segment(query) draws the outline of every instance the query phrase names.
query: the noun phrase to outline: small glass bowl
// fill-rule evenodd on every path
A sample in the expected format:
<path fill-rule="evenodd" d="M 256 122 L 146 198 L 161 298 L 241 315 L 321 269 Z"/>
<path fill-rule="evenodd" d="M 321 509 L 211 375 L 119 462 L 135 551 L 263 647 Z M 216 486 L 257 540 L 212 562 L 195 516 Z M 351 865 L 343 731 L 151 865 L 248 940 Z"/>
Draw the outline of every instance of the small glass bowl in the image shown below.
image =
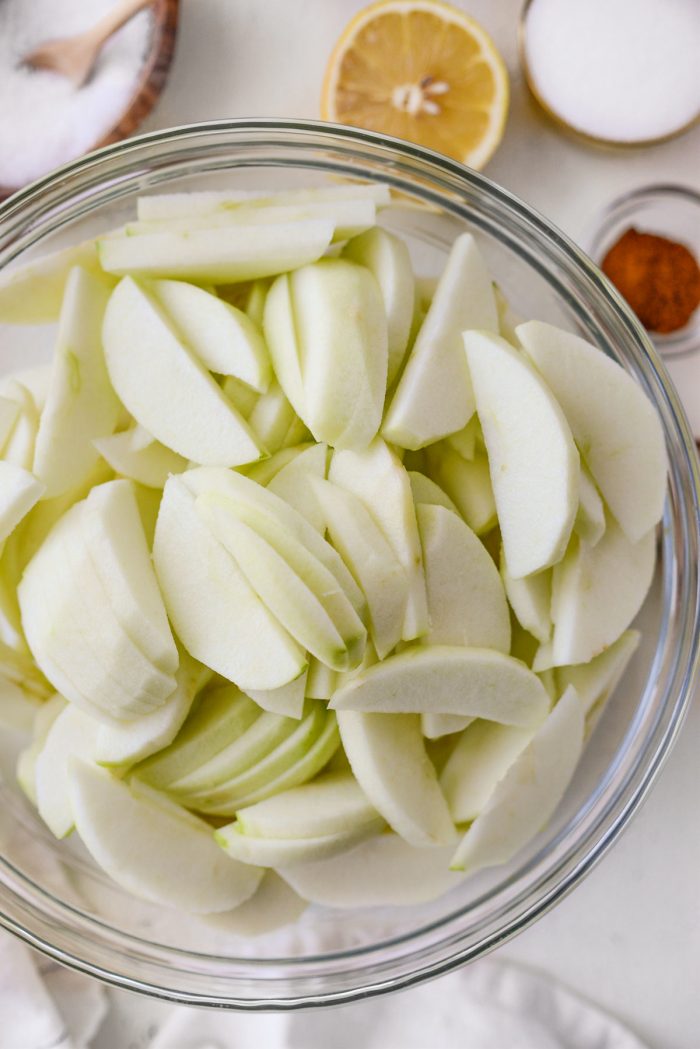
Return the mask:
<path fill-rule="evenodd" d="M 276 1010 L 344 1003 L 416 984 L 480 957 L 531 924 L 567 894 L 603 856 L 643 800 L 670 750 L 690 701 L 700 642 L 700 474 L 694 443 L 676 391 L 639 322 L 598 269 L 567 237 L 521 201 L 482 176 L 440 154 L 378 134 L 314 122 L 239 120 L 184 127 L 132 139 L 89 156 L 28 187 L 0 207 L 0 271 L 120 225 L 133 211 L 136 197 L 144 192 L 284 187 L 334 183 L 338 178 L 383 181 L 416 207 L 388 208 L 381 221 L 407 239 L 419 275 L 439 274 L 454 238 L 467 228 L 475 233 L 493 274 L 518 314 L 542 319 L 582 333 L 623 366 L 639 383 L 659 413 L 669 453 L 669 488 L 659 540 L 656 580 L 639 620 L 643 642 L 585 752 L 569 790 L 548 826 L 509 864 L 466 878 L 442 898 L 417 906 L 346 910 L 311 907 L 290 929 L 251 938 L 233 934 L 224 920 L 207 922 L 134 899 L 99 871 L 78 840 L 55 841 L 15 784 L 11 740 L 0 734 L 0 924 L 62 963 L 119 986 L 176 1002 L 241 1009 Z M 27 367 L 46 359 L 55 334 L 51 325 L 23 330 L 0 326 L 4 368 Z"/>
<path fill-rule="evenodd" d="M 669 184 L 657 184 L 638 188 L 616 198 L 601 212 L 588 232 L 582 239 L 582 244 L 596 263 L 600 265 L 608 251 L 628 228 L 633 227 L 641 232 L 652 233 L 682 243 L 690 249 L 696 258 L 700 260 L 700 192 L 685 186 Z M 695 310 L 685 328 L 666 334 L 647 332 L 657 350 L 665 357 L 676 357 L 683 355 L 700 354 L 700 307 Z"/>

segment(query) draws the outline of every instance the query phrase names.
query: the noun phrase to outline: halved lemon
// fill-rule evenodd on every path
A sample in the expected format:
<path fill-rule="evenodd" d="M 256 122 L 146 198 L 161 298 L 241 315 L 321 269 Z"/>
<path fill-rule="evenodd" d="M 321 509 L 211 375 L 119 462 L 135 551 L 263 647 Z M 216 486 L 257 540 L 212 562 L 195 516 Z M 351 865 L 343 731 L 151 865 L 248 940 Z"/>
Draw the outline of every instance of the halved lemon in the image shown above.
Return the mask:
<path fill-rule="evenodd" d="M 322 92 L 321 113 L 323 119 L 390 134 L 442 152 L 476 169 L 483 167 L 501 141 L 508 109 L 509 85 L 506 67 L 491 38 L 477 22 L 443 0 L 380 0 L 359 12 L 346 28 L 333 50 L 326 70 Z"/>

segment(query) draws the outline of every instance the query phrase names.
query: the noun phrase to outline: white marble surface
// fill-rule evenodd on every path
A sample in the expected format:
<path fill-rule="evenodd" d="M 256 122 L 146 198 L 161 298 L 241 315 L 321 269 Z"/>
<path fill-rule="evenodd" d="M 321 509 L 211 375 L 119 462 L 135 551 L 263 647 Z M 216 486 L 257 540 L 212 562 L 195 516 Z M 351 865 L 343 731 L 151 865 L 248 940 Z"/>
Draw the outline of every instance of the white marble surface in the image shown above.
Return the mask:
<path fill-rule="evenodd" d="M 650 798 L 623 837 L 582 885 L 550 914 L 499 952 L 556 976 L 619 1017 L 655 1049 L 697 1049 L 700 1044 L 700 892 L 700 821 L 696 813 L 699 795 L 700 709 L 696 702 L 679 741 Z M 316 117 L 324 62 L 341 28 L 363 3 L 350 0 L 184 0 L 177 57 L 167 91 L 147 125 L 149 129 L 203 119 L 243 116 Z M 564 136 L 541 117 L 525 93 L 517 63 L 516 30 L 520 0 L 469 0 L 461 4 L 490 30 L 511 68 L 513 96 L 506 139 L 485 173 L 528 201 L 576 238 L 589 226 L 599 208 L 620 192 L 655 181 L 684 182 L 700 190 L 700 127 L 677 141 L 637 152 L 597 151 Z M 114 1008 L 97 1041 L 100 1049 L 142 1049 L 169 1007 L 142 1000 L 124 992 L 110 992 Z M 700 365 L 690 364 L 679 377 L 683 385 L 700 400 Z M 695 382 L 688 369 L 697 367 Z"/>

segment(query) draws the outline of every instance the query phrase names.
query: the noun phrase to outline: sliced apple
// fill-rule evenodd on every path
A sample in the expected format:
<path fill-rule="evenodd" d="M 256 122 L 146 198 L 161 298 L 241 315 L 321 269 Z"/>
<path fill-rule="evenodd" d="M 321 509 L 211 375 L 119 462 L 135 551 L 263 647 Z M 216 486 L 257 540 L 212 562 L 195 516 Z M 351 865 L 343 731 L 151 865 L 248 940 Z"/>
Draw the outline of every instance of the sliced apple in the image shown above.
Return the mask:
<path fill-rule="evenodd" d="M 447 804 L 439 786 L 436 772 L 427 755 L 422 735 L 420 718 L 415 715 L 397 715 L 340 710 L 338 714 L 338 725 L 343 746 L 354 775 L 367 798 L 395 832 L 412 844 L 419 847 L 448 844 L 455 836 L 455 829 L 449 814 Z"/>
<path fill-rule="evenodd" d="M 190 774 L 198 774 L 198 770 L 214 759 L 258 721 L 261 715 L 255 703 L 232 685 L 224 685 L 206 692 L 199 697 L 189 713 L 182 727 L 171 744 L 139 764 L 136 771 L 140 779 L 157 788 L 170 789 L 173 784 L 178 783 Z"/>
<path fill-rule="evenodd" d="M 308 668 L 294 681 L 289 684 L 273 690 L 259 690 L 249 689 L 247 693 L 263 710 L 298 720 L 302 717 L 305 699 L 308 693 L 306 689 L 308 673 Z"/>
<path fill-rule="evenodd" d="M 491 477 L 508 572 L 515 578 L 538 572 L 557 562 L 564 554 L 572 529 L 578 505 L 579 487 L 579 457 L 565 416 L 543 381 L 524 356 L 499 337 L 488 333 L 472 331 L 464 333 L 464 344 L 489 460 Z"/>
<path fill-rule="evenodd" d="M 132 640 L 157 667 L 170 675 L 177 669 L 178 655 L 153 567 L 144 529 L 141 522 L 133 484 L 125 480 L 118 480 L 94 487 L 82 506 L 81 523 L 84 541 L 114 614 Z"/>
<path fill-rule="evenodd" d="M 172 476 L 165 487 L 159 513 L 153 549 L 154 566 L 167 611 L 176 633 L 191 655 L 223 676 L 245 688 L 273 689 L 292 682 L 305 670 L 305 653 L 271 615 L 250 586 L 233 559 L 214 537 L 194 507 L 195 495 L 182 479 Z M 181 476 L 189 480 L 198 471 L 189 471 Z"/>
<path fill-rule="evenodd" d="M 337 672 L 328 667 L 323 663 L 311 657 L 310 661 L 305 693 L 307 698 L 327 700 L 331 697 L 338 683 L 338 676 Z"/>
<path fill-rule="evenodd" d="M 667 460 L 663 433 L 657 412 L 640 386 L 621 366 L 585 340 L 543 322 L 532 321 L 518 326 L 517 333 L 522 344 L 563 408 L 583 457 L 612 513 L 631 542 L 639 541 L 661 517 L 666 493 Z"/>
<path fill-rule="evenodd" d="M 497 521 L 496 506 L 490 476 L 488 459 L 482 454 L 475 454 L 473 460 L 465 460 L 452 446 L 441 443 L 426 449 L 426 457 L 430 473 L 439 487 L 444 490 L 470 528 L 478 535 L 482 535 L 492 529 Z"/>
<path fill-rule="evenodd" d="M 213 915 L 202 916 L 201 920 L 219 933 L 245 937 L 247 941 L 292 924 L 300 918 L 308 905 L 273 869 L 267 869 L 254 895 L 233 910 Z"/>
<path fill-rule="evenodd" d="M 315 479 L 325 479 L 327 471 L 328 449 L 325 444 L 315 444 L 303 450 L 280 469 L 268 483 L 269 490 L 284 500 L 295 509 L 322 535 L 325 530 L 325 519 L 319 503 L 314 483 Z"/>
<path fill-rule="evenodd" d="M 45 485 L 39 481 L 29 472 L 10 463 L 0 460 L 0 543 L 4 541 L 29 512 L 45 492 Z"/>
<path fill-rule="evenodd" d="M 52 375 L 46 404 L 41 414 L 34 457 L 33 472 L 46 487 L 45 494 L 47 498 L 59 495 L 82 483 L 94 468 L 98 454 L 91 441 L 114 432 L 119 415 L 120 407 L 107 372 L 101 338 L 102 324 L 111 290 L 110 285 L 76 266 L 67 279 L 53 361 Z"/>
<path fill-rule="evenodd" d="M 579 483 L 580 499 L 574 527 L 578 535 L 592 546 L 595 546 L 602 536 L 605 529 L 605 510 L 603 502 L 593 480 L 584 463 L 582 461 Z"/>
<path fill-rule="evenodd" d="M 33 473 L 36 442 L 40 419 L 40 415 L 32 395 L 28 388 L 15 379 L 6 388 L 6 395 L 17 404 L 18 408 L 17 418 L 3 449 L 3 460 Z"/>
<path fill-rule="evenodd" d="M 461 875 L 448 869 L 453 847 L 414 848 L 396 834 L 382 834 L 361 843 L 350 851 L 337 856 L 313 862 L 282 867 L 278 871 L 298 894 L 310 902 L 330 907 L 345 908 L 384 906 L 409 906 L 428 902 L 441 896 L 461 883 Z"/>
<path fill-rule="evenodd" d="M 570 686 L 496 786 L 485 806 L 469 828 L 451 861 L 451 868 L 471 872 L 496 864 L 506 863 L 538 833 L 553 815 L 571 780 L 582 750 L 584 725 L 583 709 L 575 689 Z"/>
<path fill-rule="evenodd" d="M 104 349 L 111 382 L 125 406 L 137 421 L 167 447 L 188 459 L 206 464 L 232 466 L 255 461 L 261 457 L 262 451 L 246 421 L 240 416 L 211 376 L 180 340 L 155 300 L 128 276 L 117 286 L 108 303 L 103 328 Z"/>
<path fill-rule="evenodd" d="M 414 280 L 409 251 L 404 241 L 380 227 L 375 227 L 352 239 L 346 246 L 343 252 L 344 256 L 370 270 L 378 284 L 384 305 L 388 324 L 388 363 L 387 386 L 391 385 L 399 371 L 407 348 L 414 305 Z"/>
<path fill-rule="evenodd" d="M 155 294 L 188 346 L 209 370 L 218 374 L 234 376 L 258 392 L 265 392 L 270 380 L 270 361 L 261 332 L 245 313 L 198 286 L 181 281 L 166 280 L 154 282 Z"/>
<path fill-rule="evenodd" d="M 505 594 L 497 569 L 488 553 L 473 531 L 455 514 L 441 506 L 418 505 L 417 517 L 422 546 L 430 622 L 430 628 L 424 639 L 426 644 L 491 648 L 506 653 L 510 650 L 511 633 L 509 612 Z"/>
<path fill-rule="evenodd" d="M 64 299 L 69 275 L 74 268 L 78 267 L 104 279 L 99 263 L 95 241 L 90 240 L 50 254 L 10 271 L 4 271 L 0 277 L 0 322 L 6 324 L 23 324 L 36 325 L 56 321 L 59 317 Z"/>
<path fill-rule="evenodd" d="M 242 832 L 237 822 L 219 828 L 214 835 L 216 841 L 229 856 L 241 862 L 269 868 L 314 861 L 330 857 L 347 851 L 362 841 L 382 831 L 385 824 L 379 816 L 372 824 L 354 830 L 337 832 L 323 836 L 292 839 L 288 838 L 279 839 L 251 837 Z"/>
<path fill-rule="evenodd" d="M 20 406 L 16 399 L 0 395 L 0 451 L 4 450 L 5 447 L 19 415 Z"/>
<path fill-rule="evenodd" d="M 522 628 L 531 634 L 543 645 L 550 640 L 552 633 L 551 604 L 552 590 L 552 570 L 546 570 L 537 574 L 514 579 L 509 572 L 501 549 L 500 564 L 501 576 L 509 604 Z"/>
<path fill-rule="evenodd" d="M 558 667 L 554 672 L 558 688 L 562 691 L 571 686 L 575 688 L 579 696 L 585 715 L 589 715 L 595 705 L 606 698 L 613 692 L 620 680 L 630 660 L 639 646 L 641 635 L 637 630 L 627 630 L 618 639 L 590 662 L 578 665 Z"/>
<path fill-rule="evenodd" d="M 379 430 L 387 382 L 387 319 L 378 285 L 371 273 L 363 267 L 343 259 L 325 259 L 280 278 L 270 290 L 266 301 L 264 329 L 277 377 L 296 412 L 304 421 L 316 439 L 336 447 L 365 448 Z"/>
<path fill-rule="evenodd" d="M 358 497 L 327 481 L 317 480 L 314 489 L 331 540 L 367 597 L 370 633 L 378 655 L 382 658 L 390 652 L 401 639 L 409 591 L 408 577 L 383 532 L 366 506 Z"/>
<path fill-rule="evenodd" d="M 575 537 L 564 559 L 554 568 L 552 592 L 552 617 L 554 624 L 551 666 L 587 663 L 619 638 L 628 627 L 641 607 L 653 579 L 656 551 L 655 528 L 633 545 L 614 520 L 608 518 L 605 533 L 596 546 L 592 547 Z"/>
<path fill-rule="evenodd" d="M 237 812 L 237 820 L 240 831 L 247 836 L 277 839 L 312 838 L 357 830 L 375 822 L 378 814 L 350 772 L 324 773 L 313 781 L 242 809 Z"/>
<path fill-rule="evenodd" d="M 549 710 L 549 700 L 541 681 L 519 661 L 501 653 L 486 649 L 445 646 L 414 646 L 356 675 L 335 692 L 329 705 L 336 710 L 370 711 L 388 713 L 421 713 L 431 711 L 477 717 L 527 727 L 539 724 Z"/>
<path fill-rule="evenodd" d="M 248 423 L 259 444 L 273 454 L 281 448 L 291 425 L 295 417 L 294 409 L 290 403 L 280 385 L 274 379 L 266 392 L 259 397 L 248 416 Z"/>
<path fill-rule="evenodd" d="M 288 271 L 312 262 L 321 257 L 333 239 L 334 225 L 326 220 L 310 220 L 283 224 L 237 226 L 234 231 L 225 227 L 201 229 L 189 233 L 168 232 L 107 238 L 98 241 L 100 263 L 105 271 L 121 276 L 130 274 L 146 277 L 175 278 L 216 283 L 235 282 L 260 278 Z"/>
<path fill-rule="evenodd" d="M 422 733 L 426 739 L 433 741 L 462 731 L 471 724 L 474 719 L 468 716 L 444 714 L 432 712 L 423 712 L 421 716 Z"/>
<path fill-rule="evenodd" d="M 103 458 L 116 473 L 150 488 L 162 489 L 170 475 L 181 473 L 187 468 L 187 460 L 154 439 L 144 447 L 135 447 L 136 428 L 93 440 L 93 444 Z"/>
<path fill-rule="evenodd" d="M 77 757 L 89 762 L 93 760 L 99 726 L 98 722 L 72 704 L 68 704 L 51 725 L 44 744 L 37 758 L 35 768 L 35 779 L 37 806 L 41 817 L 56 838 L 64 838 L 72 831 L 74 823 L 70 798 L 68 773 L 71 759 Z"/>
<path fill-rule="evenodd" d="M 380 206 L 390 204 L 390 192 L 388 186 L 378 183 L 363 184 L 353 182 L 347 184 L 298 189 L 286 189 L 281 191 L 261 190 L 236 190 L 185 192 L 138 197 L 137 212 L 139 219 L 149 220 L 213 214 L 230 211 L 242 206 L 253 207 L 304 205 L 325 202 L 335 203 L 346 200 L 369 200 Z"/>
<path fill-rule="evenodd" d="M 402 633 L 403 640 L 412 640 L 425 634 L 428 628 L 427 597 L 420 541 L 409 475 L 398 458 L 381 438 L 376 438 L 365 451 L 337 451 L 332 455 L 328 476 L 330 481 L 358 497 L 376 520 L 406 573 L 409 581 L 409 595 Z"/>
<path fill-rule="evenodd" d="M 269 458 L 246 467 L 241 468 L 241 472 L 251 480 L 262 486 L 267 486 L 274 478 L 281 469 L 293 461 L 295 457 L 307 449 L 317 447 L 311 443 L 297 445 L 296 447 L 282 448 L 272 454 Z"/>
<path fill-rule="evenodd" d="M 211 671 L 195 661 L 184 651 L 180 653 L 180 664 L 175 676 L 177 685 L 173 693 L 160 708 L 153 712 L 123 724 L 99 725 L 93 756 L 96 762 L 107 767 L 126 767 L 142 761 L 166 747 L 174 740 L 188 715 L 197 694 L 211 677 Z"/>
<path fill-rule="evenodd" d="M 415 471 L 408 471 L 414 501 L 416 505 L 420 504 L 442 506 L 456 514 L 460 513 L 456 506 L 443 490 L 432 480 L 421 472 Z"/>
<path fill-rule="evenodd" d="M 125 889 L 144 899 L 191 913 L 211 913 L 231 909 L 254 894 L 263 872 L 231 860 L 215 842 L 209 825 L 174 807 L 169 806 L 146 794 L 136 795 L 130 787 L 99 767 L 74 760 L 69 773 L 71 803 L 76 827 L 84 844 L 97 864 Z"/>
<path fill-rule="evenodd" d="M 478 445 L 477 442 L 477 436 L 481 437 L 480 428 L 477 416 L 473 415 L 465 427 L 461 430 L 445 438 L 446 443 L 455 449 L 460 456 L 466 460 L 472 460 L 476 453 Z"/>
<path fill-rule="evenodd" d="M 19 753 L 15 770 L 18 784 L 28 799 L 36 806 L 37 802 L 36 791 L 36 762 L 45 742 L 51 727 L 59 715 L 67 706 L 66 700 L 56 693 L 39 707 L 32 720 L 31 730 L 32 742 Z"/>
<path fill-rule="evenodd" d="M 440 776 L 440 784 L 448 803 L 453 820 L 458 824 L 471 822 L 483 811 L 497 785 L 503 778 L 512 764 L 532 739 L 535 730 L 480 719 L 476 719 L 466 728 L 449 756 Z"/>
<path fill-rule="evenodd" d="M 426 316 L 421 326 L 386 415 L 382 431 L 386 440 L 403 447 L 414 449 L 421 448 L 463 428 L 474 413 L 475 403 L 461 338 L 464 329 L 498 330 L 498 320 L 491 279 L 472 235 L 464 233 L 455 240 Z"/>

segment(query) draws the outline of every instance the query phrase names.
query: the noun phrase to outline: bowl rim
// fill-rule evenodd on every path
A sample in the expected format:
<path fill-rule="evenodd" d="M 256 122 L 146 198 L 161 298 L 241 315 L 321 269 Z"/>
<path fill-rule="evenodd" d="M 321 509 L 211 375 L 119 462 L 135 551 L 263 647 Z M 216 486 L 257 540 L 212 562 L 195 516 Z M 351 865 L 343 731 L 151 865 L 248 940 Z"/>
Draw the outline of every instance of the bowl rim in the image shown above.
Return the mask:
<path fill-rule="evenodd" d="M 95 936 L 107 926 L 111 936 L 109 952 L 94 950 L 91 961 L 73 935 L 63 947 L 51 941 L 51 932 L 71 908 L 31 882 L 46 898 L 45 909 L 35 914 L 16 870 L 0 858 L 6 888 L 17 897 L 24 920 L 0 912 L 0 923 L 57 961 L 116 985 L 175 1002 L 242 1009 L 290 1009 L 343 1003 L 410 986 L 449 971 L 492 950 L 527 927 L 569 893 L 610 848 L 646 796 L 669 753 L 687 710 L 700 656 L 700 583 L 697 554 L 700 543 L 700 469 L 693 439 L 678 396 L 646 333 L 615 289 L 579 247 L 538 212 L 484 176 L 441 154 L 385 135 L 318 121 L 241 119 L 199 123 L 143 135 L 115 144 L 68 164 L 15 194 L 0 207 L 0 265 L 62 224 L 58 204 L 69 201 L 73 209 L 64 222 L 90 211 L 71 182 L 84 176 L 83 190 L 103 184 L 111 160 L 126 160 L 130 179 L 138 176 L 139 152 L 147 159 L 152 146 L 190 146 L 199 138 L 229 136 L 229 148 L 237 135 L 272 148 L 282 144 L 359 150 L 384 156 L 394 169 L 387 168 L 387 181 L 437 203 L 460 215 L 459 204 L 449 202 L 448 191 L 466 201 L 469 188 L 540 235 L 554 253 L 562 254 L 631 337 L 636 364 L 661 413 L 668 441 L 673 438 L 678 457 L 671 460 L 671 495 L 676 494 L 684 512 L 674 519 L 668 499 L 662 539 L 668 553 L 673 552 L 674 526 L 693 556 L 686 560 L 680 608 L 685 624 L 665 699 L 648 735 L 654 744 L 626 768 L 624 790 L 618 790 L 591 822 L 592 803 L 600 794 L 590 796 L 577 816 L 574 831 L 589 823 L 586 835 L 569 844 L 534 883 L 527 883 L 511 903 L 507 921 L 488 926 L 488 915 L 482 918 L 476 944 L 460 943 L 460 919 L 484 902 L 481 898 L 433 923 L 395 938 L 390 945 L 410 943 L 409 967 L 396 971 L 406 959 L 373 965 L 361 987 L 357 982 L 357 963 L 387 946 L 387 942 L 315 958 L 250 960 L 224 958 L 165 947 L 159 960 L 154 944 L 144 975 L 135 977 L 113 966 L 117 948 L 136 964 L 141 941 L 94 918 L 82 923 Z M 229 964 L 222 977 L 231 987 L 239 976 L 229 970 L 237 960 L 249 969 L 269 967 L 274 972 L 263 988 L 264 999 L 239 992 L 213 990 L 214 980 L 188 970 L 193 990 L 166 984 L 166 975 L 176 971 L 168 961 L 179 956 Z M 311 967 L 305 992 L 289 993 L 289 981 L 278 979 L 273 968 L 281 961 L 293 968 Z M 417 186 L 400 175 L 401 162 L 417 165 L 433 187 Z M 328 973 L 311 966 L 324 962 L 338 985 L 324 990 L 318 984 Z M 437 948 L 428 940 L 437 925 L 446 933 Z M 543 862 L 539 853 L 520 870 L 529 873 Z M 117 196 L 124 183 L 116 172 L 109 182 Z M 633 738 L 640 710 L 624 738 Z M 74 931 L 83 919 L 73 909 Z M 668 596 L 676 581 L 667 581 Z"/>

